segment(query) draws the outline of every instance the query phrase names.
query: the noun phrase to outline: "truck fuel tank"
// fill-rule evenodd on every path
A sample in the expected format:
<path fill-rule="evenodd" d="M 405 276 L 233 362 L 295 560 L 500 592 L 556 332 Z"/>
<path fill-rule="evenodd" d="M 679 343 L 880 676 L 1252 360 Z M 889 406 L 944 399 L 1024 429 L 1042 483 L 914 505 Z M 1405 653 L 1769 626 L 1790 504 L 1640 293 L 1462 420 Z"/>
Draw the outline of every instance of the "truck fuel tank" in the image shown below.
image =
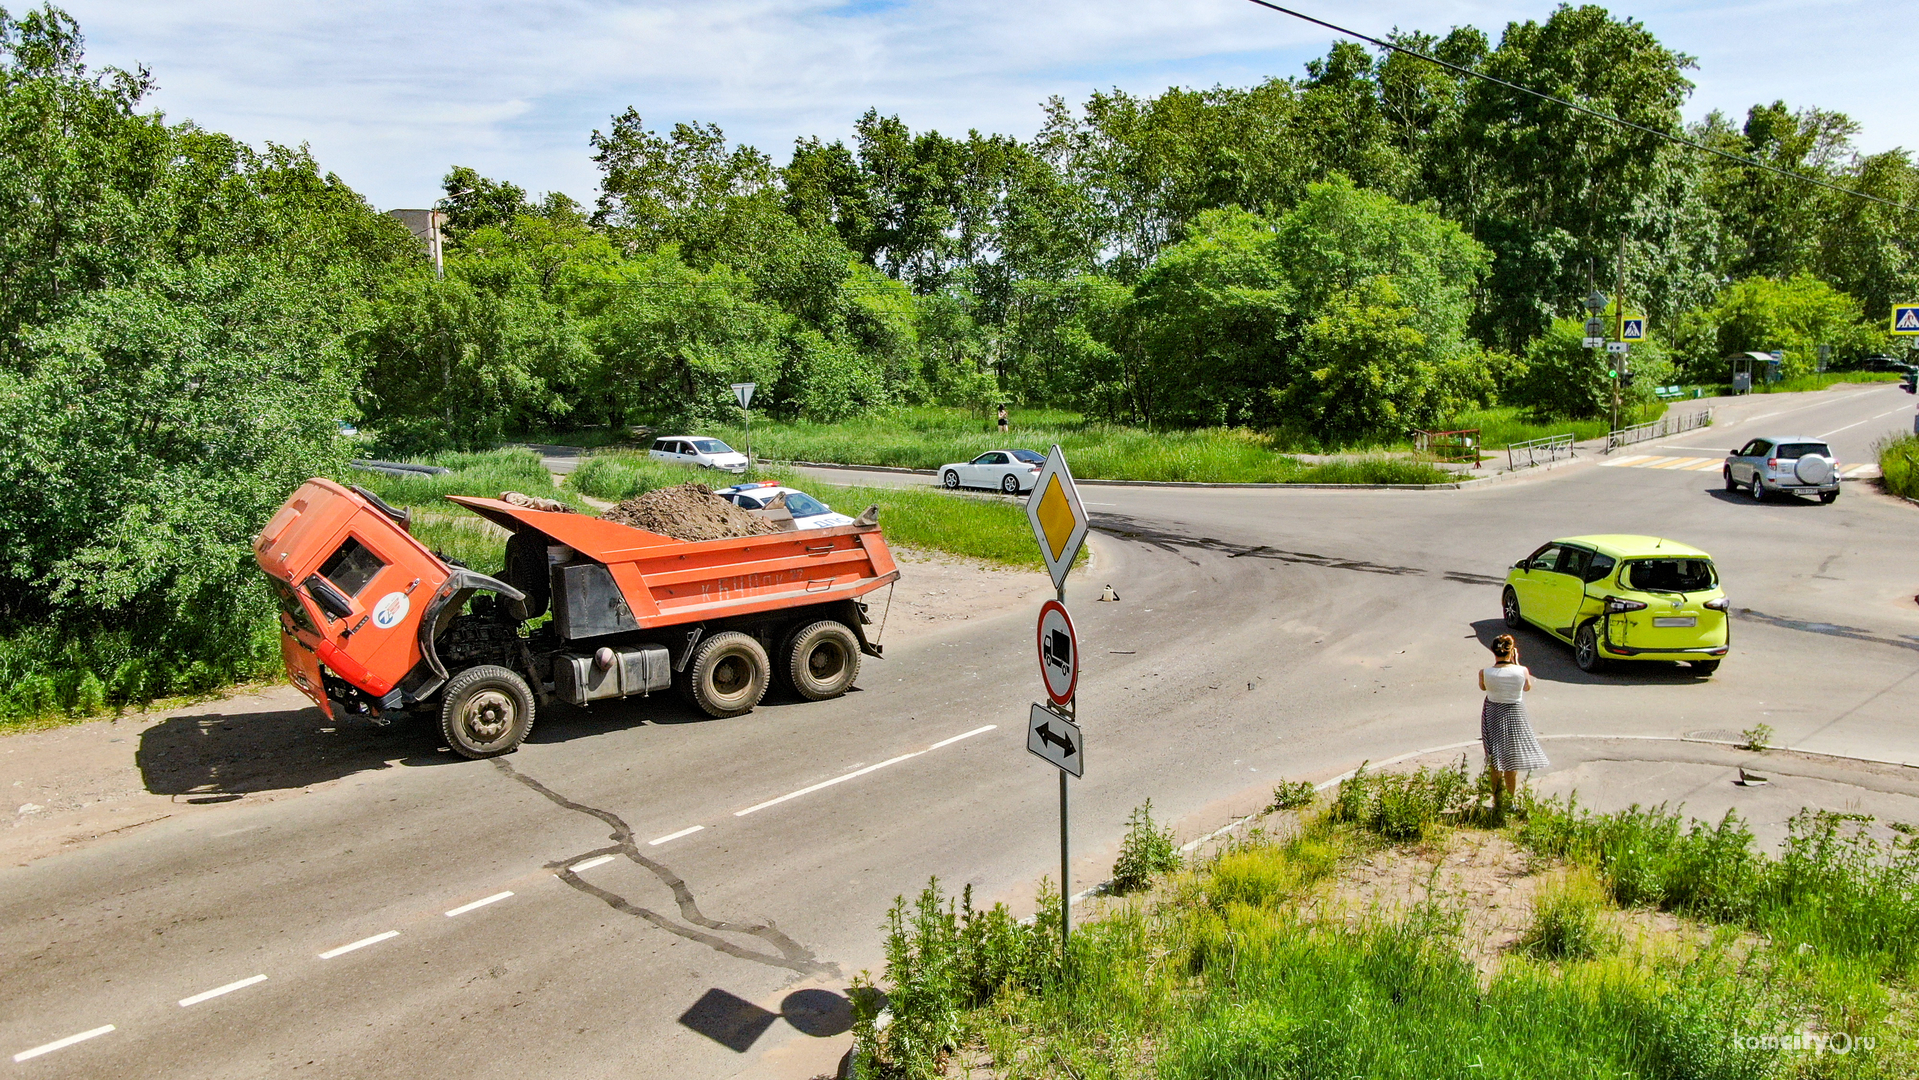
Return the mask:
<path fill-rule="evenodd" d="M 650 645 L 603 647 L 592 654 L 563 653 L 554 657 L 553 683 L 555 696 L 573 704 L 645 693 L 670 687 L 672 679 L 669 652 L 664 646 Z"/>

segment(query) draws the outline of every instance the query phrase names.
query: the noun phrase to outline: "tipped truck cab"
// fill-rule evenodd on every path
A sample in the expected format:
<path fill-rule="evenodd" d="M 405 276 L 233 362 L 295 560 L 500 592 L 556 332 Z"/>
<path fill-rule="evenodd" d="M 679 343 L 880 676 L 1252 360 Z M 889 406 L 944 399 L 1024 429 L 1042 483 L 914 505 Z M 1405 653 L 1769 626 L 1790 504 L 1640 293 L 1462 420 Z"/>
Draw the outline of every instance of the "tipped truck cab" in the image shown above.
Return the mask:
<path fill-rule="evenodd" d="M 1623 535 L 1598 535 L 1555 539 L 1511 567 L 1501 599 L 1505 624 L 1516 629 L 1528 622 L 1573 645 L 1575 660 L 1581 669 L 1593 673 L 1615 660 L 1688 661 L 1700 674 L 1711 675 L 1729 651 L 1729 609 L 1710 555 L 1696 548 L 1663 538 Z"/>
<path fill-rule="evenodd" d="M 744 538 L 685 542 L 585 515 L 529 509 L 493 499 L 451 499 L 509 531 L 500 579 L 449 564 L 410 535 L 408 517 L 364 490 L 314 478 L 291 496 L 257 537 L 254 554 L 279 600 L 283 655 L 290 680 L 323 709 L 386 721 L 409 712 L 437 714 L 449 747 L 470 758 L 510 752 L 527 736 L 537 708 L 555 699 L 578 705 L 674 687 L 711 716 L 749 713 L 776 680 L 811 701 L 843 694 L 857 677 L 860 655 L 882 655 L 865 636 L 865 594 L 897 580 L 898 572 L 875 523 Z"/>

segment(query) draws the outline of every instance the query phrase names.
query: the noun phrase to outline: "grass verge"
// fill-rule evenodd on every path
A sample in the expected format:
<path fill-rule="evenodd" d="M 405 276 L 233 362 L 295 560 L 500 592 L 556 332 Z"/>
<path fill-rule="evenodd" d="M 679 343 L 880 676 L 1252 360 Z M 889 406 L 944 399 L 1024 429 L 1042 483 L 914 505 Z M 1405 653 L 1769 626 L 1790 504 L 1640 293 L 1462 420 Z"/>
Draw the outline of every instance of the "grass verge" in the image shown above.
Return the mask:
<path fill-rule="evenodd" d="M 886 924 L 891 1025 L 873 1023 L 874 995 L 857 998 L 856 1062 L 861 1077 L 1157 1077 L 1168 1080 L 1335 1077 L 1668 1078 L 1899 1077 L 1915 1075 L 1912 921 L 1919 863 L 1910 844 L 1874 845 L 1849 816 L 1803 812 L 1781 857 L 1758 854 L 1737 821 L 1687 826 L 1661 808 L 1594 816 L 1571 805 L 1521 798 L 1513 824 L 1491 823 L 1463 766 L 1398 776 L 1360 773 L 1328 805 L 1282 816 L 1195 866 L 1162 876 L 1146 898 L 1116 903 L 1076 928 L 1064 978 L 1048 903 L 1032 927 L 945 900 L 934 881 L 913 906 L 901 901 Z M 1477 921 L 1501 903 L 1525 902 L 1521 893 L 1448 892 L 1436 878 L 1401 902 L 1354 905 L 1355 890 L 1394 860 L 1417 867 L 1438 853 L 1495 842 L 1532 852 L 1530 916 L 1493 958 L 1475 961 Z"/>
<path fill-rule="evenodd" d="M 1893 494 L 1919 500 L 1919 436 L 1908 435 L 1882 440 L 1875 448 L 1885 490 Z"/>
<path fill-rule="evenodd" d="M 1239 483 L 1435 483 L 1451 479 L 1438 469 L 1371 458 L 1328 471 L 1279 452 L 1270 437 L 1250 430 L 1221 428 L 1163 431 L 1085 421 L 1076 413 L 1043 409 L 1014 409 L 1010 434 L 1001 435 L 991 419 L 961 409 L 928 407 L 896 410 L 839 424 L 770 421 L 755 422 L 751 438 L 755 458 L 934 470 L 944 464 L 967 461 L 987 450 L 1012 446 L 1044 451 L 1055 442 L 1066 451 L 1076 477 L 1087 479 Z M 714 431 L 735 447 L 745 446 L 745 430 L 731 427 Z"/>
<path fill-rule="evenodd" d="M 754 479 L 772 479 L 804 490 L 841 512 L 856 516 L 869 505 L 880 506 L 879 521 L 890 544 L 946 552 L 1010 567 L 1043 569 L 1022 504 L 996 497 L 953 496 L 931 487 L 876 487 L 823 483 L 780 468 L 756 468 Z M 587 458 L 569 479 L 569 486 L 595 498 L 616 502 L 661 487 L 691 481 L 722 487 L 733 479 L 711 471 L 652 461 L 643 452 L 605 451 Z"/>

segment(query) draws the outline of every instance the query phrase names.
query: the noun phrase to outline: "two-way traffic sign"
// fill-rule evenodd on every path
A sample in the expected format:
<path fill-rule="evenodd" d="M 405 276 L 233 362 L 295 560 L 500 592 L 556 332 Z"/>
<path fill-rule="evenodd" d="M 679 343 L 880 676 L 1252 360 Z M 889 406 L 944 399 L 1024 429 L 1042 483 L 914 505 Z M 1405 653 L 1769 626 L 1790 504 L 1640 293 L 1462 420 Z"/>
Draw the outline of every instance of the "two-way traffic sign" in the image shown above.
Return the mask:
<path fill-rule="evenodd" d="M 1895 305 L 1892 309 L 1891 326 L 1890 333 L 1899 336 L 1919 336 L 1919 305 Z"/>
<path fill-rule="evenodd" d="M 1046 760 L 1065 772 L 1077 777 L 1083 776 L 1084 754 L 1084 738 L 1080 728 L 1065 717 L 1036 702 L 1031 706 L 1027 747 L 1030 752 Z"/>

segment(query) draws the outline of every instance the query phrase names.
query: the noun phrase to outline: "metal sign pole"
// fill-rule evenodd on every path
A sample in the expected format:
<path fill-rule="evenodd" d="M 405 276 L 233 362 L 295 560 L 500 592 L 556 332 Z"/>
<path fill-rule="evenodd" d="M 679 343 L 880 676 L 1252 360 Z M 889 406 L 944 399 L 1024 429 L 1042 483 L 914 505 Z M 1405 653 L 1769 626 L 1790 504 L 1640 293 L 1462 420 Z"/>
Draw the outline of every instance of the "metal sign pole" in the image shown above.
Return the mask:
<path fill-rule="evenodd" d="M 1067 772 L 1062 769 L 1059 774 L 1060 831 L 1061 889 L 1060 905 L 1062 962 L 1062 976 L 1068 972 L 1069 957 L 1071 887 L 1070 882 L 1069 797 Z M 1077 724 L 1076 691 L 1068 706 L 1071 718 Z M 1065 591 L 1062 583 L 1056 589 L 1056 599 L 1063 604 Z M 1077 646 L 1071 660 L 1078 666 Z"/>

